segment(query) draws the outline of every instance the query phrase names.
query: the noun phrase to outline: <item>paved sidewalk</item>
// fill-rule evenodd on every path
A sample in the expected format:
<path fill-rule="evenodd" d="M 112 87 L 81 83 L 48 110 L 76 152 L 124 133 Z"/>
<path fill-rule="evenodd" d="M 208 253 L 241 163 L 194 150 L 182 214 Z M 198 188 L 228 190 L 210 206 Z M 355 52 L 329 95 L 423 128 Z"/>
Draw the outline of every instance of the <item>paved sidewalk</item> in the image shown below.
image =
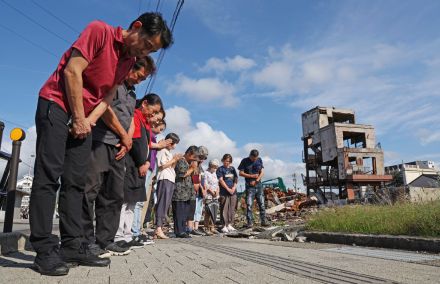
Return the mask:
<path fill-rule="evenodd" d="M 50 277 L 42 276 L 31 269 L 34 253 L 24 252 L 0 257 L 0 283 L 169 283 L 334 283 L 436 283 L 440 276 L 440 268 L 434 264 L 426 263 L 420 264 L 355 255 L 343 254 L 330 249 L 342 246 L 323 244 L 305 244 L 235 239 L 215 237 L 201 237 L 187 240 L 172 239 L 159 241 L 155 244 L 135 250 L 129 255 L 124 257 L 112 257 L 111 267 L 101 268 L 77 267 L 71 269 L 68 276 L 60 277 Z"/>

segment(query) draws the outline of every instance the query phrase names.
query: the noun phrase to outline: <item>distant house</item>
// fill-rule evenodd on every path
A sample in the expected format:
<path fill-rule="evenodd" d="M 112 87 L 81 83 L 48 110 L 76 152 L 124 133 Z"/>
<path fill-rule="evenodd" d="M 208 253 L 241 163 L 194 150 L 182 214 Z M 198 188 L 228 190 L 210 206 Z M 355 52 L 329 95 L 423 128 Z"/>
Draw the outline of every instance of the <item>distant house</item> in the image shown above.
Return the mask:
<path fill-rule="evenodd" d="M 420 201 L 427 201 L 440 199 L 440 181 L 439 177 L 440 173 L 438 169 L 437 170 L 433 161 L 414 161 L 385 167 L 385 172 L 399 179 L 401 185 L 406 187 L 409 193 L 410 200 L 415 202 Z"/>
<path fill-rule="evenodd" d="M 417 178 L 409 184 L 410 187 L 414 187 L 433 188 L 440 188 L 440 176 L 438 175 L 431 175 L 423 174 Z"/>
<path fill-rule="evenodd" d="M 409 190 L 409 193 L 411 201 L 425 201 L 440 200 L 440 175 L 434 175 L 423 174 L 411 182 L 408 186 Z"/>
<path fill-rule="evenodd" d="M 416 179 L 423 175 L 438 175 L 439 171 L 435 167 L 434 162 L 430 161 L 412 161 L 414 162 L 409 162 L 396 165 L 388 166 L 385 167 L 385 173 L 391 175 L 396 176 L 396 175 L 400 176 L 402 181 L 403 185 L 407 186 L 411 184 Z"/>
<path fill-rule="evenodd" d="M 24 175 L 24 177 L 18 181 L 17 182 L 17 186 L 16 190 L 24 194 L 25 195 L 30 195 L 32 187 L 33 177 L 34 176 L 28 175 Z"/>

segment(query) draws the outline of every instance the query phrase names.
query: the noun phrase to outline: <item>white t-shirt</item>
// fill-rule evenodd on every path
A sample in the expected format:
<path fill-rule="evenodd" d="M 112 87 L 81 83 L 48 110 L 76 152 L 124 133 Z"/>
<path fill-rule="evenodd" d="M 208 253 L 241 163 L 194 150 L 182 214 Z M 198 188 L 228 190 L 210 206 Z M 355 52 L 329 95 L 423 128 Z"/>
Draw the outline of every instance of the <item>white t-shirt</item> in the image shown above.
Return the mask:
<path fill-rule="evenodd" d="M 171 153 L 168 149 L 165 148 L 157 152 L 157 168 L 159 169 L 159 168 L 173 159 L 173 155 Z M 157 178 L 157 180 L 168 180 L 174 183 L 175 181 L 176 174 L 175 173 L 174 167 L 171 166 L 164 169 L 163 170 L 158 170 Z"/>
<path fill-rule="evenodd" d="M 206 189 L 210 189 L 211 191 L 216 192 L 219 190 L 219 183 L 218 178 L 216 174 L 216 172 L 212 173 L 208 170 L 204 172 L 205 176 L 205 187 Z M 211 194 L 207 193 L 205 198 L 209 200 L 213 198 L 213 197 Z"/>

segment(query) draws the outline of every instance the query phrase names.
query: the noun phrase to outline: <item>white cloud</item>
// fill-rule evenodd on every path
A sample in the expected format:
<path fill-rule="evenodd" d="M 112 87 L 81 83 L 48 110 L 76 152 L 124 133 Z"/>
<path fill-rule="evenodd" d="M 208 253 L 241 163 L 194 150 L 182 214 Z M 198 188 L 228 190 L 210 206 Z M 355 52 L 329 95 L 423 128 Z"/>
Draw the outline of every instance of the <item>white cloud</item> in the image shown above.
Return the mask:
<path fill-rule="evenodd" d="M 226 107 L 234 107 L 239 103 L 239 99 L 236 96 L 236 87 L 232 84 L 226 81 L 222 81 L 218 78 L 208 78 L 192 79 L 182 74 L 176 75 L 175 81 L 169 84 L 167 91 L 169 93 L 184 95 L 188 97 L 189 99 L 201 102 L 217 101 Z"/>
<path fill-rule="evenodd" d="M 239 153 L 235 142 L 228 137 L 223 131 L 219 130 L 214 130 L 211 126 L 204 122 L 197 122 L 194 126 L 189 132 L 183 133 L 182 140 L 182 144 L 186 147 L 193 145 L 198 145 L 196 146 L 204 145 L 209 149 L 210 157 L 214 157 L 220 159 L 224 154 L 228 153 L 236 157 Z"/>
<path fill-rule="evenodd" d="M 191 145 L 195 145 L 199 146 L 203 145 L 207 147 L 209 151 L 209 160 L 214 158 L 221 159 L 224 153 L 229 153 L 234 156 L 239 155 L 239 151 L 236 145 L 236 142 L 229 138 L 223 131 L 214 129 L 206 122 L 198 122 L 194 123 L 191 119 L 190 113 L 186 108 L 175 106 L 166 110 L 167 116 L 167 132 L 174 132 L 179 136 L 181 140 L 177 148 L 178 151 L 183 152 Z"/>
<path fill-rule="evenodd" d="M 167 129 L 170 130 L 182 132 L 186 132 L 190 130 L 191 128 L 191 121 L 190 112 L 186 109 L 182 107 L 176 106 L 173 107 L 166 110 L 166 115 Z"/>
<path fill-rule="evenodd" d="M 378 135 L 389 133 L 404 133 L 409 136 L 411 135 L 423 145 L 439 141 L 439 134 L 440 116 L 435 115 L 440 96 L 439 67 L 432 62 L 437 62 L 437 51 L 440 46 L 440 41 L 435 41 L 427 45 L 423 45 L 412 47 L 405 45 L 391 45 L 382 43 L 372 44 L 359 44 L 352 42 L 342 43 L 312 50 L 294 49 L 288 44 L 279 48 L 269 48 L 265 66 L 258 70 L 252 72 L 252 82 L 263 87 L 263 96 L 273 97 L 276 101 L 289 104 L 298 109 L 305 111 L 315 106 L 331 106 L 355 109 L 357 116 L 357 121 L 361 123 L 372 124 L 376 127 Z M 429 128 L 429 135 L 423 136 L 416 135 L 421 128 Z M 411 70 L 411 76 L 398 70 Z"/>
<path fill-rule="evenodd" d="M 320 84 L 328 82 L 329 80 L 333 78 L 334 73 L 333 72 L 333 67 L 331 63 L 327 62 L 315 62 L 311 61 L 313 62 L 307 62 L 302 66 L 304 79 L 312 84 Z"/>
<path fill-rule="evenodd" d="M 266 86 L 273 87 L 278 90 L 280 90 L 284 92 L 288 92 L 294 87 L 293 82 L 293 71 L 292 67 L 287 62 L 283 62 L 277 61 L 279 62 L 273 62 L 268 64 L 261 70 L 255 73 L 253 77 L 255 84 Z"/>
<path fill-rule="evenodd" d="M 305 174 L 305 167 L 303 163 L 286 162 L 282 160 L 278 159 L 274 159 L 268 156 L 262 156 L 263 163 L 265 166 L 265 177 L 263 180 L 272 178 L 281 177 L 286 185 L 289 184 L 289 185 L 293 184 L 293 174 L 296 173 L 297 185 L 298 187 L 302 187 L 302 181 L 301 174 Z"/>
<path fill-rule="evenodd" d="M 253 59 L 247 58 L 238 55 L 230 59 L 229 57 L 224 59 L 216 58 L 215 57 L 208 59 L 204 66 L 199 69 L 204 72 L 214 71 L 218 73 L 221 73 L 229 71 L 236 72 L 246 70 L 251 68 L 257 65 Z"/>
<path fill-rule="evenodd" d="M 225 153 L 230 153 L 233 157 L 233 164 L 236 168 L 243 157 L 247 157 L 251 149 L 258 149 L 265 165 L 265 179 L 282 177 L 287 185 L 292 186 L 292 174 L 297 172 L 298 186 L 302 185 L 301 175 L 304 171 L 304 167 L 302 163 L 296 163 L 276 157 L 292 157 L 292 161 L 295 153 L 297 156 L 297 146 L 284 143 L 266 144 L 268 143 L 249 143 L 239 148 L 236 142 L 221 130 L 213 129 L 207 122 L 199 122 L 193 123 L 190 116 L 190 112 L 184 108 L 176 106 L 166 110 L 167 114 L 167 132 L 174 132 L 179 135 L 181 141 L 175 151 L 183 152 L 191 145 L 203 145 L 207 147 L 209 151 L 209 155 L 208 159 L 213 159 L 215 158 L 220 160 Z"/>
<path fill-rule="evenodd" d="M 440 130 L 437 130 L 437 131 L 424 128 L 418 131 L 418 135 L 420 138 L 422 145 L 425 145 L 436 142 L 440 142 Z"/>

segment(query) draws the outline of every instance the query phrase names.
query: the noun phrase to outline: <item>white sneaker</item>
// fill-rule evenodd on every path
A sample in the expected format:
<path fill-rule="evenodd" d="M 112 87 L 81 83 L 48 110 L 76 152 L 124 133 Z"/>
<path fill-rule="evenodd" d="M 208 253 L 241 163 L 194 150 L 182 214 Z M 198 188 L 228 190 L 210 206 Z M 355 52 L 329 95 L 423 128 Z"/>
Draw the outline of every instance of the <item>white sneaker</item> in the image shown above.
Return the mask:
<path fill-rule="evenodd" d="M 228 228 L 229 232 L 232 232 L 237 230 L 233 227 L 231 226 L 233 225 L 228 225 L 227 230 Z"/>
<path fill-rule="evenodd" d="M 222 228 L 221 231 L 221 232 L 226 233 L 230 232 L 229 231 L 227 227 L 226 226 Z"/>

